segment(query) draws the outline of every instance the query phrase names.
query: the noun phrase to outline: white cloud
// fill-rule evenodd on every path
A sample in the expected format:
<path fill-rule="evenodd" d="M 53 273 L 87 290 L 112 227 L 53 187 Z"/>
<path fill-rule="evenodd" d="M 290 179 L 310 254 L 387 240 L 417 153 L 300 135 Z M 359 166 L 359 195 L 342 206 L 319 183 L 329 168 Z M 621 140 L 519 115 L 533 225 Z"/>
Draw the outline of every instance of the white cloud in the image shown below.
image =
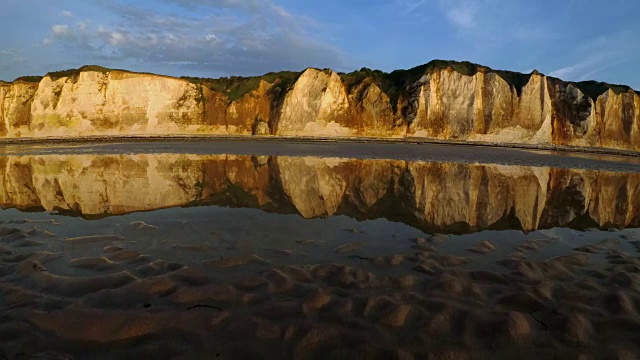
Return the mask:
<path fill-rule="evenodd" d="M 111 45 L 118 45 L 123 43 L 126 42 L 126 39 L 124 34 L 117 32 L 112 32 L 109 41 Z"/>
<path fill-rule="evenodd" d="M 475 28 L 477 24 L 477 19 L 476 19 L 478 10 L 476 4 L 468 1 L 454 1 L 449 3 L 451 5 L 446 12 L 447 19 L 455 26 L 461 29 L 465 30 L 469 30 Z"/>
<path fill-rule="evenodd" d="M 80 31 L 72 32 L 68 25 L 55 25 L 51 30 L 66 52 L 71 50 L 86 62 L 103 63 L 127 63 L 136 62 L 183 69 L 183 73 L 195 71 L 219 75 L 256 74 L 280 70 L 301 69 L 307 67 L 333 67 L 338 69 L 345 64 L 342 52 L 318 39 L 314 32 L 319 31 L 319 25 L 311 19 L 290 12 L 265 0 L 240 1 L 236 0 L 162 0 L 185 8 L 184 16 L 174 13 L 163 13 L 157 10 L 110 3 L 107 8 L 116 21 L 102 24 L 92 29 L 87 23 L 77 25 Z"/>
<path fill-rule="evenodd" d="M 577 81 L 582 81 L 591 79 L 592 76 L 603 70 L 617 64 L 611 62 L 608 56 L 600 54 L 597 54 L 577 62 L 574 64 L 557 69 L 547 74 L 550 76 L 559 78 L 564 80 Z"/>
<path fill-rule="evenodd" d="M 473 41 L 474 48 L 484 51 L 491 48 L 502 47 L 511 42 L 528 43 L 547 41 L 554 36 L 544 24 L 544 20 L 534 16 L 528 13 L 527 3 L 523 0 L 497 1 L 491 0 L 439 0 L 432 8 L 439 12 L 458 35 Z"/>
<path fill-rule="evenodd" d="M 0 54 L 2 55 L 13 56 L 14 54 L 15 53 L 9 50 L 0 49 Z"/>
<path fill-rule="evenodd" d="M 61 12 L 61 16 L 66 17 L 73 17 L 73 13 L 72 12 L 68 10 L 65 10 Z"/>
<path fill-rule="evenodd" d="M 88 30 L 89 23 L 86 21 L 82 21 L 78 22 L 77 26 L 80 31 L 84 32 Z"/>
<path fill-rule="evenodd" d="M 633 54 L 640 50 L 640 46 L 635 41 L 636 35 L 632 32 L 621 32 L 612 34 L 600 36 L 580 44 L 570 51 L 577 60 L 574 62 L 549 72 L 549 75 L 567 80 L 576 81 L 588 80 L 595 76 L 600 72 L 606 69 L 621 65 L 626 62 L 631 62 L 635 61 Z"/>
<path fill-rule="evenodd" d="M 53 25 L 52 28 L 53 33 L 58 36 L 61 35 L 65 35 L 69 33 L 69 26 L 67 25 Z"/>
<path fill-rule="evenodd" d="M 214 34 L 208 34 L 204 37 L 206 41 L 213 42 L 211 41 L 216 42 L 221 40 Z"/>
<path fill-rule="evenodd" d="M 0 49 L 0 70 L 8 70 L 17 66 L 24 67 L 27 59 L 23 55 L 19 50 L 11 49 Z M 7 80 L 12 80 L 11 78 Z"/>
<path fill-rule="evenodd" d="M 394 0 L 395 4 L 402 12 L 409 13 L 413 12 L 417 10 L 424 5 L 426 5 L 426 0 Z"/>
<path fill-rule="evenodd" d="M 573 65 L 557 69 L 549 73 L 548 75 L 553 77 L 557 77 L 563 79 L 567 79 L 574 76 L 576 72 L 580 71 L 582 69 L 586 68 L 591 62 L 580 62 Z"/>

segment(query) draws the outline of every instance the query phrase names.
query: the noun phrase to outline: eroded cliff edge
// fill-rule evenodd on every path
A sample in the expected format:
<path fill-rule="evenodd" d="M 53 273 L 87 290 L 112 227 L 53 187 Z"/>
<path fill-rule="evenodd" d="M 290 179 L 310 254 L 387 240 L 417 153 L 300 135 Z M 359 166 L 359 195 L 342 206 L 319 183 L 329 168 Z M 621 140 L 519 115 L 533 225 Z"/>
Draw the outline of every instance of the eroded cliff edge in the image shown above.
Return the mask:
<path fill-rule="evenodd" d="M 220 79 L 178 78 L 88 66 L 75 70 L 50 73 L 41 78 L 20 78 L 11 83 L 0 82 L 0 136 L 6 138 L 156 135 L 194 134 L 315 136 L 332 137 L 424 137 L 445 140 L 485 141 L 497 143 L 557 145 L 609 148 L 640 151 L 640 93 L 628 87 L 595 82 L 567 82 L 535 72 L 527 74 L 495 70 L 471 63 L 435 60 L 419 67 L 387 73 L 365 69 L 347 74 L 339 74 L 329 70 L 308 69 L 300 73 L 291 72 L 271 73 L 260 77 Z"/>

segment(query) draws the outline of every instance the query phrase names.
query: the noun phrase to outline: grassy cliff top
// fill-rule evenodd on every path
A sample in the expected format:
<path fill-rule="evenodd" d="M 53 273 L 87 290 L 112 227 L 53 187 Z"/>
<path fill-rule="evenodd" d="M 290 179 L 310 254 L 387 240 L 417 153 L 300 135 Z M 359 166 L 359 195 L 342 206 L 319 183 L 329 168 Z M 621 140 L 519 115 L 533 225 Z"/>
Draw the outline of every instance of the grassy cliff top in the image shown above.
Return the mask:
<path fill-rule="evenodd" d="M 23 82 L 34 83 L 38 83 L 42 80 L 43 76 L 22 76 L 17 78 L 12 82 Z"/>
<path fill-rule="evenodd" d="M 620 94 L 625 93 L 630 91 L 634 91 L 630 86 L 623 85 L 612 84 L 590 80 L 588 81 L 583 81 L 575 83 L 578 88 L 586 95 L 590 97 L 594 102 L 602 94 L 611 89 L 615 94 Z M 640 95 L 640 91 L 635 91 L 636 94 Z"/>
<path fill-rule="evenodd" d="M 341 73 L 340 76 L 348 89 L 359 84 L 366 79 L 370 79 L 389 96 L 395 111 L 399 97 L 410 86 L 415 83 L 424 75 L 440 70 L 449 68 L 463 75 L 472 76 L 479 72 L 496 74 L 504 80 L 520 95 L 524 87 L 529 81 L 533 74 L 540 74 L 536 70 L 528 74 L 518 72 L 502 70 L 495 70 L 485 66 L 466 61 L 442 60 L 433 60 L 428 63 L 406 70 L 396 70 L 389 73 L 365 68 L 349 73 Z M 594 81 L 585 81 L 577 82 L 563 81 L 574 85 L 586 95 L 595 100 L 606 91 L 611 90 L 618 94 L 634 91 L 630 86 L 618 85 Z M 640 91 L 635 91 L 636 94 L 640 95 Z"/>
<path fill-rule="evenodd" d="M 151 73 L 145 72 L 136 72 L 123 69 L 116 69 L 108 68 L 97 65 L 85 65 L 81 67 L 76 69 L 70 69 L 58 71 L 50 72 L 44 75 L 50 77 L 54 81 L 64 77 L 76 77 L 82 72 L 99 72 L 103 73 L 114 72 L 114 71 L 132 74 L 150 75 L 166 77 L 173 78 L 173 77 Z"/>
<path fill-rule="evenodd" d="M 479 72 L 494 72 L 502 78 L 520 94 L 522 89 L 530 79 L 531 75 L 508 71 L 495 71 L 488 67 L 466 61 L 461 62 L 450 60 L 433 60 L 428 63 L 406 70 L 395 70 L 390 73 L 386 73 L 379 70 L 373 70 L 365 68 L 349 73 L 341 73 L 340 75 L 347 88 L 357 85 L 366 79 L 371 79 L 384 92 L 389 96 L 394 110 L 396 110 L 399 97 L 410 86 L 415 83 L 423 76 L 439 70 L 450 68 L 455 71 L 463 75 L 472 76 Z"/>
<path fill-rule="evenodd" d="M 261 76 L 243 77 L 239 76 L 235 76 L 219 78 L 214 78 L 182 77 L 184 79 L 196 84 L 204 86 L 212 90 L 223 94 L 228 97 L 231 101 L 237 101 L 245 95 L 255 90 L 259 87 L 260 81 L 271 83 L 280 88 L 281 92 L 285 90 L 297 80 L 302 72 L 281 71 L 283 72 L 271 72 Z"/>
<path fill-rule="evenodd" d="M 348 90 L 366 80 L 374 83 L 390 97 L 393 108 L 396 109 L 400 95 L 406 92 L 408 87 L 414 84 L 423 76 L 442 69 L 451 69 L 463 75 L 472 76 L 479 72 L 488 73 L 495 73 L 503 79 L 520 95 L 523 88 L 536 71 L 529 74 L 502 70 L 494 70 L 488 67 L 466 61 L 442 60 L 433 60 L 428 63 L 404 70 L 397 70 L 387 73 L 382 71 L 365 68 L 348 73 L 339 73 L 340 77 Z M 274 90 L 279 90 L 281 96 L 298 79 L 302 72 L 284 71 L 280 72 L 272 72 L 259 76 L 236 76 L 217 78 L 205 78 L 182 76 L 183 80 L 207 87 L 228 97 L 231 101 L 235 101 L 258 88 L 261 80 L 274 84 Z M 606 91 L 611 90 L 617 94 L 634 91 L 631 87 L 595 81 L 567 82 L 577 87 L 586 95 L 595 100 Z M 142 73 L 119 69 L 112 69 L 96 65 L 87 65 L 79 68 L 50 72 L 46 75 L 54 81 L 64 77 L 74 77 L 85 71 L 105 72 L 117 71 L 126 73 L 164 76 L 148 73 Z M 32 83 L 41 81 L 43 76 L 24 76 L 13 80 Z M 634 92 L 640 96 L 640 91 Z M 562 80 L 549 77 L 558 81 Z"/>
<path fill-rule="evenodd" d="M 86 71 L 90 71 L 101 72 L 105 73 L 113 70 L 111 69 L 96 65 L 86 65 L 76 69 L 70 69 L 51 72 L 44 75 L 50 77 L 54 81 L 64 77 L 71 77 L 78 76 L 81 72 Z M 126 71 L 125 69 L 120 71 Z"/>

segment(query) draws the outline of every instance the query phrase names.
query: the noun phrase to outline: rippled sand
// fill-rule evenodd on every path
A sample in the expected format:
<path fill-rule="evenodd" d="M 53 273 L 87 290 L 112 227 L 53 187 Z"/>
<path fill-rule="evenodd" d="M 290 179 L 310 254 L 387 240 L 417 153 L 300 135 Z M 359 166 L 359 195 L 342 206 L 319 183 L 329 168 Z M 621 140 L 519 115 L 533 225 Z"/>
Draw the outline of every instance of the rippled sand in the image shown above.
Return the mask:
<path fill-rule="evenodd" d="M 169 356 L 303 358 L 419 358 L 427 356 L 450 359 L 513 357 L 537 358 L 618 355 L 636 353 L 640 321 L 636 310 L 640 303 L 640 246 L 634 230 L 574 232 L 524 234 L 516 231 L 491 239 L 491 232 L 464 236 L 431 235 L 396 237 L 391 250 L 379 242 L 287 238 L 276 248 L 258 238 L 237 241 L 223 233 L 213 234 L 209 243 L 192 244 L 188 238 L 164 237 L 163 226 L 139 222 L 119 223 L 120 235 L 89 234 L 71 237 L 60 236 L 71 225 L 43 215 L 40 219 L 5 223 L 0 229 L 0 323 L 1 355 L 11 357 L 25 354 L 52 357 L 110 357 L 158 354 Z M 358 239 L 375 238 L 366 223 L 362 227 L 337 229 Z M 584 245 L 576 248 L 563 239 L 582 236 Z M 140 242 L 157 241 L 146 254 Z"/>

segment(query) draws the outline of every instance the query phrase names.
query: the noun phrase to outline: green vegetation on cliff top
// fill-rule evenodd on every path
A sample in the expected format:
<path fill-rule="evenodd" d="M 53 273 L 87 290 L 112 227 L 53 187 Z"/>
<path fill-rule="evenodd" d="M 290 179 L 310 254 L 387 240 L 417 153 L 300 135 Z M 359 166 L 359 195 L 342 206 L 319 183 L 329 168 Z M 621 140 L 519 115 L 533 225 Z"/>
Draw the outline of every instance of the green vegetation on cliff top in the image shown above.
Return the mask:
<path fill-rule="evenodd" d="M 400 95 L 407 92 L 408 88 L 417 83 L 423 75 L 429 74 L 435 71 L 449 68 L 463 75 L 472 76 L 479 72 L 489 73 L 493 72 L 507 82 L 520 96 L 523 88 L 529 81 L 533 74 L 540 74 L 536 70 L 528 74 L 503 70 L 494 70 L 488 67 L 466 61 L 459 62 L 452 60 L 434 60 L 428 63 L 406 70 L 396 70 L 389 73 L 365 68 L 349 73 L 340 73 L 341 78 L 348 90 L 368 79 L 375 83 L 381 90 L 389 96 L 394 111 L 396 111 Z M 610 89 L 617 94 L 625 93 L 634 90 L 627 86 L 594 81 L 571 82 L 565 81 L 565 83 L 573 84 L 585 94 L 595 101 L 601 95 Z M 635 91 L 636 94 L 640 95 L 640 91 Z"/>
<path fill-rule="evenodd" d="M 12 82 L 23 82 L 34 83 L 38 83 L 42 80 L 43 76 L 22 76 L 17 78 Z"/>
<path fill-rule="evenodd" d="M 211 90 L 221 93 L 226 96 L 232 101 L 237 101 L 247 94 L 257 89 L 261 80 L 275 85 L 273 89 L 279 89 L 280 94 L 284 94 L 288 88 L 294 84 L 301 74 L 301 72 L 281 71 L 283 72 L 271 72 L 261 76 L 245 77 L 239 76 L 235 76 L 219 78 L 203 78 L 182 76 L 181 78 L 196 84 L 205 86 Z"/>
<path fill-rule="evenodd" d="M 64 77 L 76 77 L 82 72 L 99 72 L 104 73 L 116 71 L 121 72 L 133 74 L 143 74 L 147 75 L 164 76 L 151 73 L 143 72 L 135 72 L 123 69 L 116 69 L 108 68 L 97 65 L 86 65 L 76 69 L 70 69 L 58 71 L 50 72 L 44 75 L 50 77 L 54 81 Z"/>
<path fill-rule="evenodd" d="M 341 73 L 340 76 L 348 89 L 359 84 L 366 79 L 370 79 L 385 93 L 389 96 L 394 111 L 396 111 L 398 102 L 400 95 L 406 92 L 408 88 L 415 84 L 423 76 L 438 70 L 450 68 L 463 75 L 472 76 L 479 72 L 494 72 L 512 86 L 519 94 L 528 81 L 531 75 L 508 71 L 495 71 L 490 68 L 480 65 L 465 61 L 460 62 L 451 60 L 433 60 L 428 63 L 406 70 L 395 70 L 390 73 L 386 73 L 379 70 L 373 70 L 365 68 L 349 73 Z"/>
<path fill-rule="evenodd" d="M 620 94 L 628 92 L 634 90 L 628 86 L 612 84 L 590 80 L 591 81 L 583 81 L 575 83 L 576 85 L 584 94 L 588 96 L 594 101 L 602 94 L 611 89 L 615 94 Z M 635 91 L 636 94 L 640 95 L 640 91 Z"/>
<path fill-rule="evenodd" d="M 73 77 L 78 76 L 81 72 L 86 71 L 102 72 L 104 73 L 109 72 L 115 70 L 96 65 L 86 65 L 76 69 L 70 69 L 58 71 L 50 72 L 45 75 L 49 77 L 54 81 L 64 77 Z M 125 70 L 118 70 L 121 71 L 127 71 Z"/>
<path fill-rule="evenodd" d="M 428 63 L 405 70 L 396 70 L 389 73 L 378 70 L 373 70 L 366 67 L 349 73 L 339 73 L 340 77 L 348 91 L 366 80 L 373 82 L 390 98 L 394 111 L 396 111 L 400 96 L 404 93 L 422 77 L 435 71 L 449 68 L 463 75 L 472 76 L 479 72 L 489 73 L 493 72 L 503 79 L 520 95 L 523 87 L 527 84 L 532 74 L 538 71 L 527 74 L 517 72 L 501 70 L 494 70 L 488 67 L 466 61 L 442 60 L 433 60 Z M 205 86 L 228 97 L 230 101 L 236 101 L 258 88 L 261 80 L 274 84 L 271 90 L 276 92 L 277 97 L 284 95 L 303 72 L 282 71 L 269 73 L 259 76 L 236 76 L 217 78 L 204 78 L 184 76 L 180 78 L 192 83 Z M 630 86 L 612 84 L 590 80 L 578 82 L 566 82 L 574 85 L 586 95 L 595 101 L 599 96 L 610 90 L 617 94 L 634 91 Z M 130 71 L 121 69 L 112 69 L 96 65 L 87 65 L 79 68 L 50 72 L 45 75 L 50 77 L 54 81 L 64 77 L 75 77 L 84 71 L 108 72 L 115 71 L 134 73 Z M 22 76 L 13 81 L 38 82 L 44 77 L 40 76 Z M 640 91 L 634 92 L 640 96 Z M 149 73 L 138 73 L 153 75 Z"/>

